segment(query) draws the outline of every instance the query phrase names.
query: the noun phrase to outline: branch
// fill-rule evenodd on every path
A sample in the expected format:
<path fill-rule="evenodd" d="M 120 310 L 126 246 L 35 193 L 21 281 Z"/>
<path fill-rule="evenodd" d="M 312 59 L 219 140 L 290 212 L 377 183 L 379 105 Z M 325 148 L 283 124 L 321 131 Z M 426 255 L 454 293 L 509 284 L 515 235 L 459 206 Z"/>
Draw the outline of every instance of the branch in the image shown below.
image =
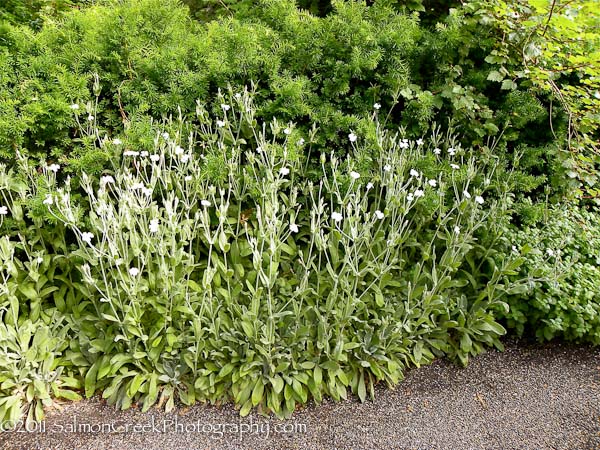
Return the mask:
<path fill-rule="evenodd" d="M 541 36 L 545 36 L 546 33 L 549 26 L 549 23 L 553 15 L 554 10 L 556 5 L 556 0 L 553 0 L 552 3 L 549 15 L 546 22 L 544 29 Z"/>

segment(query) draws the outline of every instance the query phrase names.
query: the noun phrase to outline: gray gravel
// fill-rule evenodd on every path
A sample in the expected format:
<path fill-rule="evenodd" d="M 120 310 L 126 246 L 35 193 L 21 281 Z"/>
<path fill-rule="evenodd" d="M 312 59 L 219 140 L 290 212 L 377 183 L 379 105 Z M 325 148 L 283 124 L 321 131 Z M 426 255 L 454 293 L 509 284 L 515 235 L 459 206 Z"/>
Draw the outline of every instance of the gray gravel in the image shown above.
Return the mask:
<path fill-rule="evenodd" d="M 504 353 L 493 351 L 474 359 L 465 370 L 440 360 L 429 366 L 409 371 L 404 381 L 394 389 L 378 388 L 375 400 L 360 404 L 355 398 L 338 403 L 328 401 L 318 406 L 310 405 L 299 411 L 287 422 L 255 415 L 240 419 L 231 405 L 220 406 L 198 405 L 168 415 L 155 409 L 145 414 L 135 410 L 119 412 L 97 399 L 65 404 L 60 411 L 50 413 L 44 423 L 45 432 L 0 433 L 0 447 L 6 449 L 94 449 L 148 449 L 174 450 L 211 449 L 480 449 L 600 449 L 600 349 L 562 344 L 542 345 L 510 343 Z M 88 426 L 112 427 L 117 431 L 92 432 Z M 139 427 L 138 432 L 118 432 L 119 426 Z M 81 432 L 59 432 L 75 425 L 83 427 Z M 219 435 L 219 426 L 228 428 Z M 234 431 L 246 427 L 244 434 Z M 287 426 L 290 432 L 284 432 L 281 426 Z"/>

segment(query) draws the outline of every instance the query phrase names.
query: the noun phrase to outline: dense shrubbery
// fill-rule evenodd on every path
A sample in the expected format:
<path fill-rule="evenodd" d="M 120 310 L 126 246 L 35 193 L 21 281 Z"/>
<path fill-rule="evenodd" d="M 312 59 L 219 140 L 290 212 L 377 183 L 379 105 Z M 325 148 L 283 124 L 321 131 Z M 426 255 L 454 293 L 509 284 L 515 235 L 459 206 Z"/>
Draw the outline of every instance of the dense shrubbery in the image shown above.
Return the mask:
<path fill-rule="evenodd" d="M 521 274 L 531 280 L 519 288 L 520 294 L 509 298 L 510 312 L 506 315 L 508 326 L 516 329 L 518 334 L 523 334 L 526 329 L 540 339 L 547 340 L 557 337 L 600 345 L 600 217 L 597 210 L 574 209 L 559 205 L 548 210 L 546 219 L 535 226 L 526 227 L 515 235 L 514 245 L 517 251 L 526 251 L 525 261 L 521 269 Z"/>
<path fill-rule="evenodd" d="M 523 0 L 512 2 L 493 0 L 473 1 L 468 8 L 490 26 L 497 29 L 502 38 L 495 41 L 496 47 L 486 59 L 498 68 L 490 73 L 490 78 L 509 84 L 527 82 L 535 91 L 551 93 L 551 100 L 562 109 L 568 118 L 567 139 L 564 145 L 569 151 L 560 158 L 569 178 L 569 189 L 577 196 L 592 197 L 598 204 L 598 173 L 600 162 L 600 54 L 600 32 L 600 13 L 597 2 L 581 0 L 576 2 L 566 1 Z M 522 55 L 514 55 L 515 48 L 519 50 Z"/>
<path fill-rule="evenodd" d="M 590 12 L 553 1 L 553 14 L 540 2 L 471 1 L 466 3 L 382 0 L 373 2 L 335 1 L 273 1 L 186 1 L 189 10 L 176 0 L 112 0 L 61 15 L 60 8 L 45 12 L 42 0 L 29 4 L 9 3 L 0 12 L 0 179 L 0 421 L 12 421 L 24 413 L 37 420 L 54 396 L 75 399 L 98 392 L 120 407 L 162 405 L 232 399 L 245 415 L 254 407 L 286 417 L 309 399 L 344 398 L 349 390 L 364 400 L 377 382 L 397 383 L 405 369 L 444 356 L 464 364 L 487 346 L 501 347 L 502 323 L 517 333 L 600 343 L 598 212 L 562 202 L 571 188 L 593 200 L 597 161 L 594 155 L 598 129 L 594 100 L 584 101 L 597 86 L 595 54 L 585 59 L 586 44 L 574 38 L 568 16 Z M 593 10 L 582 25 L 595 43 Z M 31 24 L 48 12 L 41 31 L 15 24 Z M 567 39 L 566 51 L 555 45 Z"/>
<path fill-rule="evenodd" d="M 43 15 L 55 16 L 72 8 L 80 5 L 92 3 L 93 0 L 4 0 L 0 6 L 0 22 L 5 21 L 14 24 L 21 24 L 29 26 L 35 29 L 40 29 L 43 23 Z"/>
<path fill-rule="evenodd" d="M 297 8 L 292 0 L 266 1 L 248 11 L 242 19 L 229 19 L 204 25 L 192 22 L 177 1 L 131 0 L 111 6 L 90 8 L 70 14 L 61 23 L 49 24 L 38 34 L 20 29 L 5 29 L 0 36 L 3 47 L 0 64 L 6 75 L 0 80 L 1 104 L 0 136 L 4 157 L 10 159 L 19 147 L 64 161 L 68 158 L 88 171 L 93 150 L 77 139 L 69 104 L 94 99 L 92 75 L 96 72 L 100 78 L 98 119 L 110 133 L 124 122 L 139 131 L 139 144 L 151 142 L 152 134 L 147 133 L 148 117 L 166 117 L 176 113 L 193 114 L 196 98 L 210 104 L 220 87 L 230 84 L 240 87 L 257 80 L 257 117 L 295 121 L 305 131 L 315 122 L 320 123 L 319 148 L 347 144 L 347 138 L 337 130 L 351 127 L 373 137 L 369 119 L 375 102 L 381 103 L 386 127 L 404 126 L 411 137 L 417 138 L 427 132 L 435 119 L 445 127 L 452 120 L 467 144 L 485 144 L 481 150 L 499 154 L 503 165 L 510 166 L 515 152 L 521 152 L 519 190 L 529 193 L 553 176 L 552 189 L 561 191 L 558 175 L 565 171 L 557 161 L 566 125 L 560 121 L 560 108 L 554 108 L 556 140 L 550 131 L 548 102 L 542 97 L 538 98 L 527 82 L 501 83 L 490 75 L 499 61 L 489 57 L 497 45 L 497 28 L 483 26 L 473 14 L 457 9 L 436 29 L 420 26 L 417 16 L 399 13 L 382 1 L 368 7 L 356 2 L 334 2 L 335 10 L 321 19 Z"/>

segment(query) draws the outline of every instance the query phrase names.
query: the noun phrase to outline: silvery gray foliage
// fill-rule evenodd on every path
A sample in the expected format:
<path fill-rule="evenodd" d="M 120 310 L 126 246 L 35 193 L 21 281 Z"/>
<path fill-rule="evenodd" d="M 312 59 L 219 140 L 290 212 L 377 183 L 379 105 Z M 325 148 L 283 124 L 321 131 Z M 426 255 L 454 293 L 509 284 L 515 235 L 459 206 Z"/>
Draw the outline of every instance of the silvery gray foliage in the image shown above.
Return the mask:
<path fill-rule="evenodd" d="M 52 218 L 72 231 L 78 246 L 71 256 L 76 258 L 82 309 L 73 323 L 72 360 L 85 366 L 84 388 L 87 396 L 101 389 L 104 397 L 124 408 L 139 401 L 145 410 L 157 402 L 172 409 L 176 398 L 189 405 L 197 400 L 219 401 L 231 397 L 245 415 L 254 407 L 286 417 L 310 397 L 319 402 L 324 394 L 339 400 L 350 390 L 364 400 L 376 382 L 398 383 L 406 366 L 425 364 L 442 355 L 465 363 L 487 345 L 501 346 L 498 339 L 505 331 L 494 319 L 493 310 L 507 306 L 500 301 L 508 275 L 520 264 L 517 257 L 500 258 L 499 266 L 489 266 L 510 202 L 510 194 L 499 189 L 494 163 L 468 156 L 455 139 L 437 134 L 414 141 L 382 131 L 373 115 L 377 152 L 369 167 L 365 167 L 365 139 L 349 129 L 350 157 L 338 158 L 335 151 L 320 156 L 320 178 L 311 180 L 303 146 L 310 146 L 318 130 L 301 137 L 292 123 L 256 123 L 251 92 L 220 94 L 221 112 L 216 118 L 198 104 L 199 133 L 182 137 L 186 122 L 181 117 L 157 133 L 152 151 L 137 151 L 129 146 L 126 136 L 108 138 L 95 128 L 90 133 L 102 148 L 110 148 L 119 156 L 112 172 L 97 178 L 84 173 L 80 176 L 88 207 L 72 195 L 69 178 L 63 185 L 55 182 L 61 167 L 44 168 L 45 194 L 43 204 Z"/>

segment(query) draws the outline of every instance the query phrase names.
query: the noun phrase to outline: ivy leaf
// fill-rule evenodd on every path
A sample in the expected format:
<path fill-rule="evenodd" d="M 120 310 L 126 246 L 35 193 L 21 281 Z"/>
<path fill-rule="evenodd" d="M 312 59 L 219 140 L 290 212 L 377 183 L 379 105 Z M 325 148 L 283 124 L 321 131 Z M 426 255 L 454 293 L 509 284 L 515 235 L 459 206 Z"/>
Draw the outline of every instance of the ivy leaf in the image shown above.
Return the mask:
<path fill-rule="evenodd" d="M 503 81 L 501 87 L 502 90 L 516 90 L 518 86 L 517 85 L 514 81 L 507 79 Z"/>
<path fill-rule="evenodd" d="M 500 82 L 504 79 L 504 76 L 498 71 L 494 70 L 490 72 L 487 77 L 487 80 L 491 81 Z"/>

